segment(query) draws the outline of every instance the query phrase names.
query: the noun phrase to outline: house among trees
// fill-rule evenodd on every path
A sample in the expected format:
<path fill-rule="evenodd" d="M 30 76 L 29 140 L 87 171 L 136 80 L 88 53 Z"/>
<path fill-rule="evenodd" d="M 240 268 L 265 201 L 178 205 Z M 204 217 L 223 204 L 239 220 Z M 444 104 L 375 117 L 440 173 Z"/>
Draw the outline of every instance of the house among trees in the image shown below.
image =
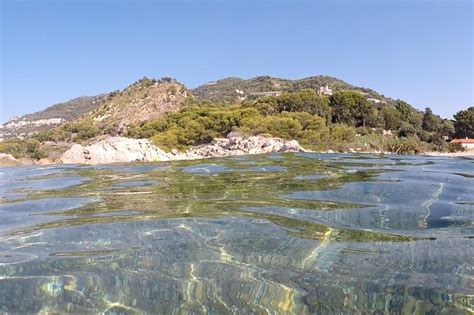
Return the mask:
<path fill-rule="evenodd" d="M 459 144 L 463 147 L 467 149 L 474 149 L 474 139 L 464 138 L 466 139 L 454 139 L 450 142 L 454 144 Z"/>
<path fill-rule="evenodd" d="M 318 94 L 321 95 L 327 95 L 331 96 L 333 94 L 332 90 L 328 87 L 328 85 L 324 86 L 321 86 L 319 89 Z"/>

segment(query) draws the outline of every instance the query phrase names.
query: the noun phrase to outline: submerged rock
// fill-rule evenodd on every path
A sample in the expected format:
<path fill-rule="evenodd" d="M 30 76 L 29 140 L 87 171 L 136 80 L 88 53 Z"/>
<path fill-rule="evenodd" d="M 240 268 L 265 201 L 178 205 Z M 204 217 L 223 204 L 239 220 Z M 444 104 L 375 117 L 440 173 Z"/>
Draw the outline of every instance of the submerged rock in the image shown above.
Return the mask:
<path fill-rule="evenodd" d="M 274 138 L 259 136 L 247 136 L 231 136 L 233 137 L 214 139 L 211 143 L 193 147 L 184 153 L 173 150 L 168 153 L 155 146 L 148 139 L 133 139 L 121 137 L 109 137 L 87 146 L 75 144 L 68 150 L 64 153 L 60 159 L 61 163 L 71 163 L 94 164 L 126 162 L 143 161 L 161 161 L 194 159 L 229 156 L 278 152 L 301 152 L 305 151 L 296 140 L 285 140 L 278 138 Z"/>

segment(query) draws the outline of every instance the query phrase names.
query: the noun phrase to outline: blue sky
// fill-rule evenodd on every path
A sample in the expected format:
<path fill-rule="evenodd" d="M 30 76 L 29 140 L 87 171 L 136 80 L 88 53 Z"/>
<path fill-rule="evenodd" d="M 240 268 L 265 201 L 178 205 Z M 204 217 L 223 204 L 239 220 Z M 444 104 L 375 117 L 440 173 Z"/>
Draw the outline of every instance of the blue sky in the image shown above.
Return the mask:
<path fill-rule="evenodd" d="M 372 88 L 387 96 L 404 99 L 418 108 L 432 107 L 434 111 L 446 117 L 473 104 L 473 5 L 471 0 L 420 1 L 416 0 L 248 1 L 100 1 L 1 0 L 1 120 L 39 110 L 55 103 L 83 95 L 93 95 L 122 88 L 144 76 L 155 77 L 170 76 L 191 87 L 213 80 L 230 76 L 248 78 L 260 75 L 269 75 L 293 79 L 322 74 L 334 76 L 353 84 Z"/>

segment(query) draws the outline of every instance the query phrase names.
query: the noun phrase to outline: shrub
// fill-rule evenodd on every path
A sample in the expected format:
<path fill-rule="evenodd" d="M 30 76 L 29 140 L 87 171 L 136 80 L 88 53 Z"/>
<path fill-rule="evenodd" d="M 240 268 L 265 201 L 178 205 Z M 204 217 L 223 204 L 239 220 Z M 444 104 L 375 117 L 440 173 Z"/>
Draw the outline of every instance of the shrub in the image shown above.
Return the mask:
<path fill-rule="evenodd" d="M 330 142 L 336 143 L 339 142 L 350 142 L 354 140 L 355 138 L 355 132 L 354 128 L 349 127 L 345 125 L 339 124 L 334 126 L 331 130 L 330 135 Z"/>
<path fill-rule="evenodd" d="M 10 154 L 16 158 L 27 158 L 40 159 L 46 157 L 46 153 L 39 149 L 40 142 L 35 139 L 27 139 L 23 140 L 23 139 L 14 138 L 0 142 L 0 152 Z"/>
<path fill-rule="evenodd" d="M 50 130 L 42 132 L 41 132 L 34 136 L 34 138 L 40 142 L 51 141 L 55 141 L 55 142 L 68 140 L 70 137 L 70 133 L 65 131 L 61 128 L 55 128 Z"/>
<path fill-rule="evenodd" d="M 371 129 L 373 128 L 367 127 L 359 127 L 355 129 L 356 133 L 363 136 L 373 134 L 374 132 L 375 131 Z"/>
<path fill-rule="evenodd" d="M 297 139 L 299 136 L 303 128 L 301 124 L 298 120 L 292 118 L 286 117 L 272 116 L 268 116 L 263 120 L 263 124 L 264 132 L 271 134 L 274 136 L 279 137 L 286 139 Z"/>
<path fill-rule="evenodd" d="M 416 134 L 416 132 L 415 128 L 411 125 L 407 123 L 402 123 L 402 124 L 399 130 L 398 131 L 398 136 L 401 137 L 407 137 L 412 136 Z"/>
<path fill-rule="evenodd" d="M 457 143 L 448 143 L 446 147 L 446 150 L 449 152 L 455 152 L 464 151 L 465 149 L 461 144 Z"/>
<path fill-rule="evenodd" d="M 99 134 L 99 130 L 95 127 L 91 121 L 84 121 L 80 122 L 75 122 L 67 123 L 59 127 L 43 132 L 41 132 L 34 136 L 33 138 L 41 142 L 48 141 L 74 141 L 81 142 L 87 140 L 96 136 Z M 110 134 L 111 130 L 104 130 Z"/>
<path fill-rule="evenodd" d="M 384 145 L 385 150 L 393 153 L 400 154 L 414 154 L 422 152 L 426 150 L 421 144 L 418 139 L 413 137 L 401 138 L 395 137 L 391 137 L 385 140 Z"/>
<path fill-rule="evenodd" d="M 181 150 L 185 149 L 187 147 L 183 144 L 179 144 L 179 136 L 182 131 L 181 129 L 177 128 L 174 129 L 171 129 L 166 132 L 157 134 L 152 137 L 151 140 L 153 144 L 157 146 L 166 151 L 169 151 L 175 148 Z"/>

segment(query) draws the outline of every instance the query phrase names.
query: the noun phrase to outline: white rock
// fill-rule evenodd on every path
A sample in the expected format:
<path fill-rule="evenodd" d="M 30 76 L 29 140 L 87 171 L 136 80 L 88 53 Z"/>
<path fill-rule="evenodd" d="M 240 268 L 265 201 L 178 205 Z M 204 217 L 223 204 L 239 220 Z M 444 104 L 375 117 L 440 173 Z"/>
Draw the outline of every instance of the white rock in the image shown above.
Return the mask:
<path fill-rule="evenodd" d="M 121 137 L 110 137 L 87 146 L 76 144 L 63 154 L 60 160 L 63 163 L 97 164 L 142 161 L 158 161 L 179 160 L 196 159 L 251 154 L 257 154 L 275 152 L 304 152 L 305 150 L 294 140 L 291 141 L 278 138 L 270 138 L 261 136 L 241 137 L 234 136 L 229 138 L 221 138 L 215 139 L 209 144 L 192 147 L 185 153 L 181 153 L 174 149 L 170 154 L 164 151 L 155 146 L 147 139 L 133 139 Z"/>
<path fill-rule="evenodd" d="M 0 153 L 0 166 L 15 166 L 22 165 L 22 163 L 17 159 L 10 154 L 4 153 Z"/>

